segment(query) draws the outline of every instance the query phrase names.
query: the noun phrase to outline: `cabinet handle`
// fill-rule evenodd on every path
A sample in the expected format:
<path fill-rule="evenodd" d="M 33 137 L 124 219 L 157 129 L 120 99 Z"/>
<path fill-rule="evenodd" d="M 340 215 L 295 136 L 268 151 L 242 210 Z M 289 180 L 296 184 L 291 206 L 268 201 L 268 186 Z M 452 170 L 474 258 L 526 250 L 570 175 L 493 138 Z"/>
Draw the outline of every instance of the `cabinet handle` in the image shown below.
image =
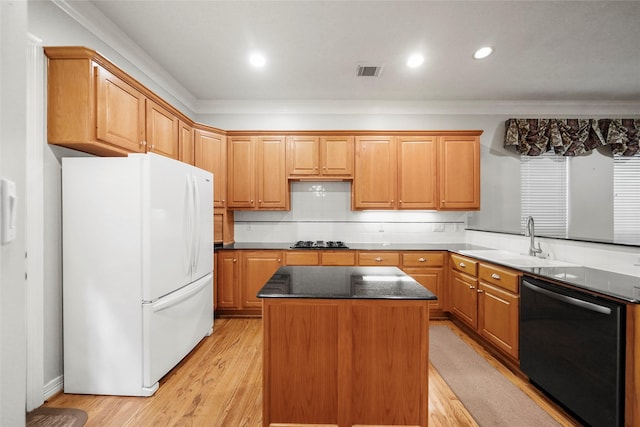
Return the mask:
<path fill-rule="evenodd" d="M 479 289 L 478 288 L 477 293 L 484 293 L 484 290 Z"/>
<path fill-rule="evenodd" d="M 417 260 L 422 263 L 422 262 L 426 262 L 427 260 L 428 259 L 422 257 Z"/>
<path fill-rule="evenodd" d="M 381 262 L 383 259 L 380 257 L 376 257 L 374 260 L 377 262 Z"/>
<path fill-rule="evenodd" d="M 475 289 L 475 286 L 469 285 L 469 289 L 471 290 Z"/>
<path fill-rule="evenodd" d="M 139 144 L 140 146 L 144 146 L 146 145 L 146 141 L 140 141 Z"/>
<path fill-rule="evenodd" d="M 502 279 L 501 278 L 500 275 L 499 275 L 495 273 L 494 272 L 491 276 L 491 278 L 498 280 Z"/>
<path fill-rule="evenodd" d="M 280 257 L 279 259 L 277 259 L 278 262 L 282 262 L 281 261 Z"/>
<path fill-rule="evenodd" d="M 460 262 L 459 265 L 461 268 L 466 268 L 466 264 L 462 262 Z"/>
<path fill-rule="evenodd" d="M 233 262 L 236 262 L 238 260 L 235 258 L 233 258 Z"/>
<path fill-rule="evenodd" d="M 153 150 L 155 146 L 154 144 L 151 144 L 149 147 L 150 150 Z"/>
<path fill-rule="evenodd" d="M 262 200 L 258 200 L 258 203 L 262 204 Z"/>

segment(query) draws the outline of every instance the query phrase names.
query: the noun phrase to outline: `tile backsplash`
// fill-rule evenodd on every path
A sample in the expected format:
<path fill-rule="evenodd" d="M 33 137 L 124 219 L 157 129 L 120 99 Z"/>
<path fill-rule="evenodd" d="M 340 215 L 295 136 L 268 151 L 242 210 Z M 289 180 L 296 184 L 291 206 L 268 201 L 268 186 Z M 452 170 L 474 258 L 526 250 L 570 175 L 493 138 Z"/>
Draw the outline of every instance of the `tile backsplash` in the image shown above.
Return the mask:
<path fill-rule="evenodd" d="M 464 242 L 466 212 L 408 211 L 351 211 L 351 182 L 291 182 L 291 210 L 286 212 L 274 211 L 235 211 L 235 241 L 240 242 L 294 242 L 298 240 L 340 240 L 349 243 L 414 243 L 437 242 Z"/>
<path fill-rule="evenodd" d="M 519 235 L 465 230 L 467 212 L 409 211 L 351 211 L 351 182 L 291 182 L 291 210 L 286 212 L 276 211 L 235 211 L 235 241 L 240 242 L 281 242 L 292 243 L 299 240 L 340 240 L 348 243 L 469 243 L 492 248 L 524 253 L 528 252 L 529 238 Z M 594 268 L 626 274 L 640 276 L 640 247 L 612 245 L 548 238 L 535 238 L 541 245 L 545 256 Z"/>

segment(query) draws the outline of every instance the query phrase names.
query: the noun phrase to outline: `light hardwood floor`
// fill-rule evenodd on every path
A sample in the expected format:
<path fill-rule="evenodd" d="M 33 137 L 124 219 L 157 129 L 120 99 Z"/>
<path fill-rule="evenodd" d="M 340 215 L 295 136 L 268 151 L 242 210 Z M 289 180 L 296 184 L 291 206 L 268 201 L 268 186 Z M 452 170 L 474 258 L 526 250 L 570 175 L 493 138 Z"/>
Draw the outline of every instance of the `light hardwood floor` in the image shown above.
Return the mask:
<path fill-rule="evenodd" d="M 232 319 L 220 318 L 215 320 L 214 334 L 201 342 L 195 350 L 161 380 L 159 389 L 153 397 L 129 397 L 59 394 L 46 401 L 44 406 L 80 408 L 88 413 L 87 427 L 103 426 L 116 427 L 188 426 L 199 427 L 261 427 L 262 395 L 262 323 L 260 319 Z M 431 364 L 429 370 L 429 427 L 477 426 L 477 424 Z M 450 327 L 503 373 L 509 379 L 528 394 L 563 426 L 575 425 L 528 384 L 503 366 L 449 321 L 440 321 Z"/>

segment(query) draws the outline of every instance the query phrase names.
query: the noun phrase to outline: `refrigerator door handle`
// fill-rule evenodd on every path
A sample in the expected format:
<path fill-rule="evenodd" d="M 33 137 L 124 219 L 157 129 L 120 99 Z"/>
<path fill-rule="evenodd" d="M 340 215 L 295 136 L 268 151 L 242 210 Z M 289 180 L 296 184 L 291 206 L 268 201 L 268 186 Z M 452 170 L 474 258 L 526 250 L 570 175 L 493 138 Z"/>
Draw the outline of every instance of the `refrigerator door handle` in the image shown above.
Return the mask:
<path fill-rule="evenodd" d="M 153 312 L 158 312 L 168 308 L 172 307 L 189 298 L 210 284 L 210 279 L 208 276 L 189 286 L 187 286 L 173 293 L 159 299 L 154 302 L 148 303 Z"/>
<path fill-rule="evenodd" d="M 197 269 L 200 255 L 201 225 L 200 211 L 201 207 L 201 203 L 199 190 L 196 176 L 192 176 L 193 200 L 193 220 L 194 224 L 193 231 L 193 252 L 192 271 L 196 271 Z"/>
<path fill-rule="evenodd" d="M 185 249 L 185 258 L 184 256 L 185 269 L 189 275 L 192 271 L 193 247 L 192 241 L 193 227 L 193 220 L 192 185 L 191 179 L 188 175 L 186 178 L 186 188 L 184 202 L 183 234 Z"/>

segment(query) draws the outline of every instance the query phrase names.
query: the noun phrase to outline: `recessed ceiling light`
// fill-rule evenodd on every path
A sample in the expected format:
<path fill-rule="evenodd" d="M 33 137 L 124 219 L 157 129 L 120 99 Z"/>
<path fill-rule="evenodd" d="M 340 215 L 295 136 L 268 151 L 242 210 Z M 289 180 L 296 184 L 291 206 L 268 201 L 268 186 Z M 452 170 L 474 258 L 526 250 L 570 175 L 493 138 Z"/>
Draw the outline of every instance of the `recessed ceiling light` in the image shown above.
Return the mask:
<path fill-rule="evenodd" d="M 266 59 L 264 55 L 260 53 L 252 53 L 249 58 L 249 63 L 255 67 L 263 67 L 266 63 Z"/>
<path fill-rule="evenodd" d="M 408 58 L 407 62 L 407 66 L 411 68 L 416 68 L 423 64 L 424 60 L 424 56 L 420 54 L 413 54 Z"/>
<path fill-rule="evenodd" d="M 474 59 L 482 59 L 488 57 L 493 51 L 494 50 L 490 47 L 483 47 L 479 49 L 473 54 Z"/>

